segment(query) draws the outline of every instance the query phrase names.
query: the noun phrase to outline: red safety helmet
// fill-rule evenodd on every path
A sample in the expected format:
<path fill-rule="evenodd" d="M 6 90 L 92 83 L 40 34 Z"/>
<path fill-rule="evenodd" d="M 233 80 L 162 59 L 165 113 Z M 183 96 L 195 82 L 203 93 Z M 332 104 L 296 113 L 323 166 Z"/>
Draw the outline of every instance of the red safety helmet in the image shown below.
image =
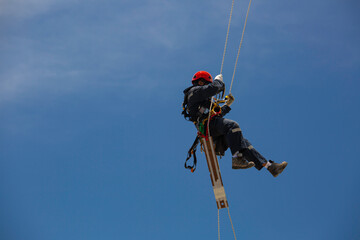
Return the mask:
<path fill-rule="evenodd" d="M 192 83 L 194 84 L 194 82 L 200 79 L 202 79 L 207 82 L 210 83 L 212 83 L 213 82 L 212 77 L 209 72 L 203 71 L 199 71 L 196 73 L 195 74 L 192 79 Z"/>

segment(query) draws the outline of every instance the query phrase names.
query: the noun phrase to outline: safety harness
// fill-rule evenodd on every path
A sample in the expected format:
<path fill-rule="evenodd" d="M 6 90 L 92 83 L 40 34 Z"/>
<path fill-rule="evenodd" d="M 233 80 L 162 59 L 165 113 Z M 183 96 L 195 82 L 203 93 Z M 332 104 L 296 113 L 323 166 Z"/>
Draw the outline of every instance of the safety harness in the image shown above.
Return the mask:
<path fill-rule="evenodd" d="M 183 114 L 185 119 L 189 121 L 192 121 L 197 129 L 198 130 L 197 135 L 192 145 L 188 151 L 188 153 L 184 166 L 186 169 L 190 169 L 192 173 L 196 170 L 196 166 L 197 162 L 196 153 L 197 147 L 199 143 L 202 138 L 208 140 L 209 136 L 208 127 L 207 127 L 211 120 L 215 117 L 221 115 L 221 108 L 219 104 L 224 103 L 227 101 L 225 100 L 220 100 L 213 98 L 212 97 L 212 102 L 210 106 L 211 108 L 211 112 L 206 118 L 202 119 L 198 119 L 194 121 L 193 120 L 187 109 L 187 94 L 185 94 L 183 105 L 183 110 L 182 114 Z M 188 159 L 189 161 L 193 155 L 194 160 L 192 165 L 188 165 Z"/>

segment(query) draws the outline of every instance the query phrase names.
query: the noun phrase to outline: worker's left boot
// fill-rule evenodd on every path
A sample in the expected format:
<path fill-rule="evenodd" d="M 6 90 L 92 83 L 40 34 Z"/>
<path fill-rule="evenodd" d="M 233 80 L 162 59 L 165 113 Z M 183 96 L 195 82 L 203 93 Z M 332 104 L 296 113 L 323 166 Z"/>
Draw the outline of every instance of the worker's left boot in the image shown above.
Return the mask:
<path fill-rule="evenodd" d="M 232 157 L 232 169 L 247 169 L 253 167 L 255 165 L 254 162 L 249 162 L 243 158 L 243 157 L 242 153 L 238 153 L 235 157 Z"/>
<path fill-rule="evenodd" d="M 277 177 L 285 168 L 287 166 L 287 162 L 283 161 L 285 162 L 280 163 L 282 164 L 276 163 L 270 160 L 268 161 L 272 164 L 268 167 L 268 171 L 275 177 Z"/>

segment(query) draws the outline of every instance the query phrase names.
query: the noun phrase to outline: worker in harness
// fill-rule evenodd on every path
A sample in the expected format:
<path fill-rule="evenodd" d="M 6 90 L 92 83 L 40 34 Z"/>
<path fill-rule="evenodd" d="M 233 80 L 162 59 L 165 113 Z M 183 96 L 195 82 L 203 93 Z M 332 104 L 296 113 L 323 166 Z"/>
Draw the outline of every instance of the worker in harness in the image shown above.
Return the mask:
<path fill-rule="evenodd" d="M 232 169 L 247 169 L 255 166 L 260 171 L 264 166 L 275 178 L 284 170 L 288 162 L 276 163 L 270 160 L 268 161 L 254 148 L 248 140 L 243 137 L 242 132 L 237 122 L 223 117 L 232 109 L 230 107 L 234 100 L 234 98 L 230 93 L 224 105 L 218 110 L 218 114 L 210 119 L 209 128 L 210 134 L 213 138 L 216 145 L 217 152 L 220 152 L 219 155 L 223 155 L 227 148 L 230 148 L 232 155 Z M 186 119 L 194 122 L 198 129 L 200 122 L 209 121 L 208 117 L 211 105 L 211 98 L 217 94 L 221 93 L 225 88 L 222 75 L 217 75 L 214 80 L 208 71 L 199 71 L 192 77 L 192 85 L 184 90 L 183 114 Z"/>

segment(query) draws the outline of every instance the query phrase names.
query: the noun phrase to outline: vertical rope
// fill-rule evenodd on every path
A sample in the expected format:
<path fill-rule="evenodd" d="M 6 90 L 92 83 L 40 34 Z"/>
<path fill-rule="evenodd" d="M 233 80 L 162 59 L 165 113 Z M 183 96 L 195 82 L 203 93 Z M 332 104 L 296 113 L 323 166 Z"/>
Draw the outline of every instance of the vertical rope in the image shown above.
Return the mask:
<path fill-rule="evenodd" d="M 211 112 L 213 111 L 211 111 L 214 101 L 214 97 L 212 97 L 211 100 L 211 104 L 209 110 L 208 118 L 207 123 L 207 129 L 208 137 L 211 137 L 209 126 L 210 124 Z"/>
<path fill-rule="evenodd" d="M 234 236 L 234 239 L 237 240 L 234 227 L 233 224 L 230 214 L 230 211 L 228 206 L 227 210 L 228 208 L 228 213 L 229 217 L 233 232 Z"/>
<path fill-rule="evenodd" d="M 219 212 L 219 208 L 218 210 L 218 240 L 220 240 L 220 219 L 219 214 L 220 216 Z"/>
<path fill-rule="evenodd" d="M 250 0 L 249 3 L 247 11 L 244 25 L 242 33 L 241 39 L 238 50 L 237 57 L 235 63 L 232 79 L 229 91 L 229 94 L 231 94 L 231 91 L 236 71 L 238 61 L 241 48 L 245 31 L 246 26 L 249 13 L 252 0 Z M 225 43 L 224 49 L 221 66 L 220 73 L 221 74 L 222 74 L 224 61 L 227 45 L 232 16 L 233 8 L 234 4 L 234 0 L 232 2 L 228 26 Z M 210 137 L 209 122 L 210 122 L 211 110 L 213 103 L 213 96 L 211 102 L 207 125 L 208 134 Z M 234 236 L 234 239 L 237 240 L 235 231 L 234 227 L 230 213 L 229 206 L 228 209 L 228 214 L 232 228 Z M 218 240 L 220 240 L 220 213 L 218 208 Z"/>
<path fill-rule="evenodd" d="M 224 49 L 222 60 L 220 74 L 222 74 L 223 67 L 225 55 L 227 47 L 227 45 L 229 34 L 230 27 L 231 23 L 232 15 L 234 4 L 234 0 L 232 0 L 232 4 L 230 14 L 228 26 L 227 31 L 225 44 Z"/>
<path fill-rule="evenodd" d="M 227 46 L 229 34 L 231 23 L 232 16 L 234 5 L 234 0 L 232 0 L 232 4 L 230 13 L 228 25 L 226 37 L 224 49 L 223 54 L 222 61 L 221 65 L 220 74 L 222 74 L 224 62 Z M 221 97 L 220 94 L 217 94 L 216 97 L 217 99 L 222 98 L 223 98 L 224 93 Z"/>
<path fill-rule="evenodd" d="M 231 83 L 229 91 L 229 95 L 231 92 L 231 91 L 235 75 L 237 64 L 240 52 L 240 51 L 242 44 L 244 35 L 247 22 L 249 12 L 252 0 L 250 0 L 249 3 L 246 15 L 246 17 L 244 25 L 242 34 L 241 39 L 238 50 L 237 57 L 235 63 L 234 70 Z"/>

